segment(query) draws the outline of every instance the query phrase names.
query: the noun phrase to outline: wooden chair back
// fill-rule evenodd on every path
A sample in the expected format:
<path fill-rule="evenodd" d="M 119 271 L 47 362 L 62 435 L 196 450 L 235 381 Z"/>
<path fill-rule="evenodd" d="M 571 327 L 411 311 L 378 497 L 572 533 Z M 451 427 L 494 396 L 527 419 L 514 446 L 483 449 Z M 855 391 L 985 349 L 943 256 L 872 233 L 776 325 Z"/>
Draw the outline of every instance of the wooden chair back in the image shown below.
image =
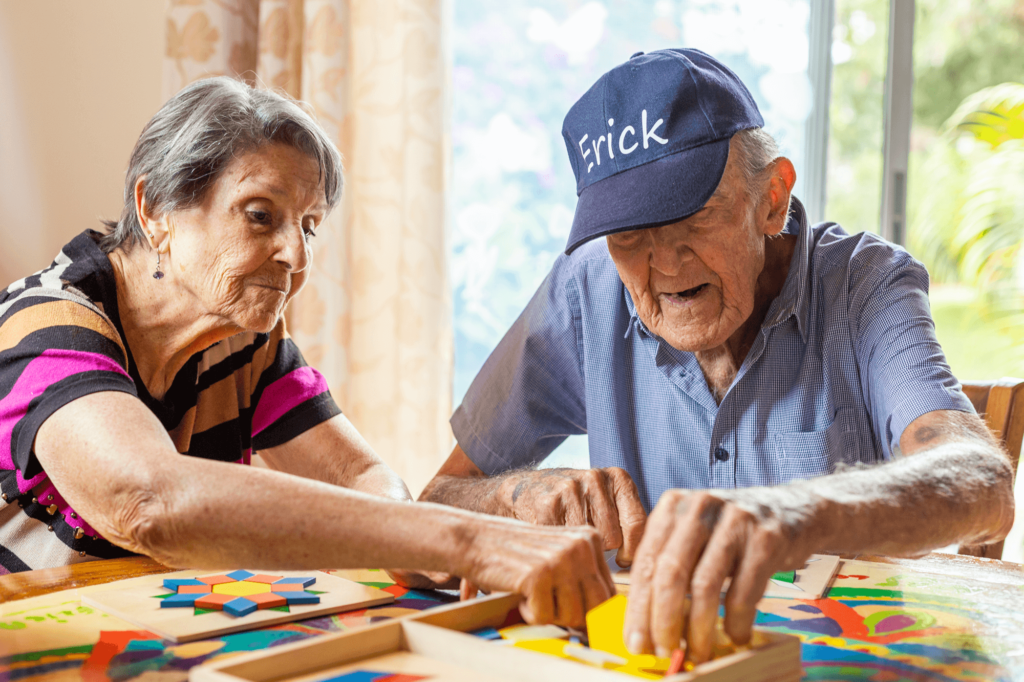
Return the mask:
<path fill-rule="evenodd" d="M 996 381 L 984 382 L 963 382 L 963 390 L 987 425 L 1006 450 L 1016 476 L 1024 434 L 1024 380 L 1010 377 L 1005 377 Z M 959 547 L 959 554 L 995 559 L 1001 559 L 1004 543 L 1000 541 L 989 545 L 963 546 Z"/>

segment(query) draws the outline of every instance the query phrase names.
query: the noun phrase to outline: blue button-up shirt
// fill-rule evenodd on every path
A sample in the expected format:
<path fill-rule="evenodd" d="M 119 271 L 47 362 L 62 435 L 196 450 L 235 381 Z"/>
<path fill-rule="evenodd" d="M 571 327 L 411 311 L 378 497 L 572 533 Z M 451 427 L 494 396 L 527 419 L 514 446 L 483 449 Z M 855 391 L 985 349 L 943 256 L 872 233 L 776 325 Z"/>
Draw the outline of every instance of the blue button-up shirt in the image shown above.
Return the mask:
<path fill-rule="evenodd" d="M 799 235 L 787 279 L 768 311 L 759 334 L 720 405 L 716 403 L 694 354 L 677 350 L 644 327 L 601 238 L 559 259 L 528 305 L 484 365 L 450 421 L 459 444 L 477 466 L 490 475 L 543 461 L 568 435 L 588 433 L 591 467 L 623 467 L 633 478 L 648 511 L 669 488 L 706 489 L 772 485 L 833 472 L 839 463 L 877 463 L 891 458 L 908 423 L 934 409 L 973 412 L 936 339 L 928 301 L 928 272 L 903 249 L 866 233 L 851 236 L 833 222 L 809 226 L 802 206 L 795 200 L 785 232 Z"/>

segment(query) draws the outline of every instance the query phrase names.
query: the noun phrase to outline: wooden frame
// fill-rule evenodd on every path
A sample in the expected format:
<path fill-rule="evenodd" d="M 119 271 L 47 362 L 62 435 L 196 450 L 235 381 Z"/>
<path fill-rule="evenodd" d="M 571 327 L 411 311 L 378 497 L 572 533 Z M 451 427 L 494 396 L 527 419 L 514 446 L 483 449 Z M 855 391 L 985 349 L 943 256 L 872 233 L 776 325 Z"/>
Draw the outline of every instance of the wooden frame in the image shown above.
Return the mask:
<path fill-rule="evenodd" d="M 465 632 L 485 627 L 499 627 L 519 601 L 518 595 L 497 594 L 468 602 L 452 604 L 415 615 L 358 630 L 330 635 L 193 668 L 189 676 L 190 682 L 310 682 L 349 671 L 344 666 L 373 666 L 373 660 L 400 652 L 407 652 L 458 667 L 470 675 L 467 679 L 513 682 L 625 682 L 633 678 L 620 673 L 509 646 L 501 646 Z M 694 671 L 663 678 L 670 682 L 797 682 L 802 674 L 799 639 L 791 636 L 755 629 L 754 648 L 699 665 Z"/>
<path fill-rule="evenodd" d="M 1005 377 L 995 382 L 963 382 L 963 391 L 998 441 L 1003 445 L 1008 456 L 1015 476 L 1017 472 L 1024 434 L 1024 380 L 1011 377 Z M 1000 541 L 989 545 L 963 546 L 959 548 L 959 554 L 1001 560 L 1004 542 Z"/>

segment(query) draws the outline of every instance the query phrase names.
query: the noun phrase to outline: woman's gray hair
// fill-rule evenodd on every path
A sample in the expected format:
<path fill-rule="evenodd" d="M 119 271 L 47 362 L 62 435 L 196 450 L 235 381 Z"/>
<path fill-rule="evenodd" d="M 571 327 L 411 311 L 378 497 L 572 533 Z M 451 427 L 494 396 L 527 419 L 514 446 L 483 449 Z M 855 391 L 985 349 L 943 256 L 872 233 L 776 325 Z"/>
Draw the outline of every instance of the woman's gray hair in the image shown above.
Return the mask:
<path fill-rule="evenodd" d="M 228 77 L 215 77 L 194 82 L 180 91 L 163 106 L 145 127 L 132 153 L 126 174 L 123 209 L 119 221 L 103 221 L 109 231 L 99 242 L 105 254 L 121 248 L 129 252 L 137 243 L 146 241 L 135 207 L 135 185 L 145 175 L 143 191 L 147 206 L 156 216 L 201 204 L 212 185 L 233 159 L 269 143 L 285 144 L 299 150 L 317 162 L 326 201 L 330 211 L 340 201 L 343 183 L 341 155 L 320 125 L 295 101 L 268 90 L 254 88 Z"/>

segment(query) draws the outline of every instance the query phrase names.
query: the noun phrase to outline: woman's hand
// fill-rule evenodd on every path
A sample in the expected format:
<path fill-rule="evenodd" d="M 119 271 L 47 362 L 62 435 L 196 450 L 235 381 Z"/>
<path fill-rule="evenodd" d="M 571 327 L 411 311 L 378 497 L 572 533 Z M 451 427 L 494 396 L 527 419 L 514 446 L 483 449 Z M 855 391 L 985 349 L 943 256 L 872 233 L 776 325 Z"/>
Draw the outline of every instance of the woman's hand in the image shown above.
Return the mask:
<path fill-rule="evenodd" d="M 592 527 L 545 527 L 498 519 L 487 519 L 480 523 L 470 545 L 462 590 L 463 596 L 475 594 L 476 589 L 517 592 L 523 596 L 524 602 L 520 608 L 523 617 L 530 623 L 551 623 L 572 627 L 583 627 L 587 611 L 611 597 L 615 592 L 611 576 L 603 557 L 601 536 Z"/>

